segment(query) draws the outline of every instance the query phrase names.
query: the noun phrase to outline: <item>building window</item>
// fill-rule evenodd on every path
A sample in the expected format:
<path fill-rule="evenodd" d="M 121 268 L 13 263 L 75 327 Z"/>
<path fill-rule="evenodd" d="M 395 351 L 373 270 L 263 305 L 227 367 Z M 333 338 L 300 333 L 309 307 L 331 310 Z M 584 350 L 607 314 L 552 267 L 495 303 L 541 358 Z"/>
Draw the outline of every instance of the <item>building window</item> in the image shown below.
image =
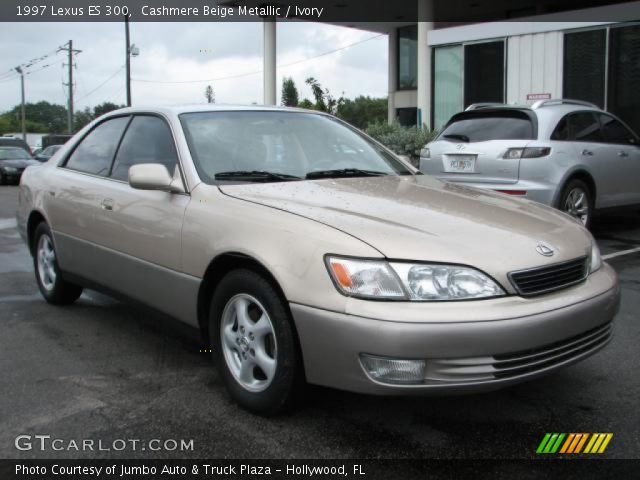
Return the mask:
<path fill-rule="evenodd" d="M 463 108 L 463 47 L 460 45 L 455 45 L 434 49 L 433 64 L 433 77 L 434 81 L 433 94 L 433 128 L 440 129 L 456 113 L 460 112 Z"/>
<path fill-rule="evenodd" d="M 504 60 L 505 42 L 501 41 L 469 44 L 464 46 L 464 105 L 467 106 L 476 103 L 504 103 L 505 69 Z"/>
<path fill-rule="evenodd" d="M 640 132 L 640 95 L 636 92 L 640 91 L 640 25 L 623 25 L 578 32 L 569 32 L 564 35 L 563 97 L 591 102 L 615 114 L 632 127 L 636 132 Z"/>
<path fill-rule="evenodd" d="M 567 33 L 564 38 L 563 98 L 587 101 L 604 108 L 605 63 L 606 29 Z"/>
<path fill-rule="evenodd" d="M 396 117 L 399 124 L 406 127 L 413 127 L 417 125 L 417 107 L 412 107 L 410 108 L 400 108 L 396 109 Z"/>
<path fill-rule="evenodd" d="M 607 109 L 617 115 L 631 126 L 636 133 L 640 132 L 640 73 L 640 25 L 610 28 L 609 53 L 609 69 Z"/>
<path fill-rule="evenodd" d="M 398 89 L 417 89 L 417 25 L 410 26 L 398 28 Z"/>

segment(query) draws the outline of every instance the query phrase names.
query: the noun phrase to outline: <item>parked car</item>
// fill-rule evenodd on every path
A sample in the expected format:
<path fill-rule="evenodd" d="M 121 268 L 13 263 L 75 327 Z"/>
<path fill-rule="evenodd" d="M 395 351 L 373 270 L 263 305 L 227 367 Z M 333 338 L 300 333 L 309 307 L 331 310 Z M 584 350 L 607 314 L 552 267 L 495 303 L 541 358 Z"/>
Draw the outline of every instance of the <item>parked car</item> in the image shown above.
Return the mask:
<path fill-rule="evenodd" d="M 534 200 L 560 209 L 588 226 L 596 210 L 640 205 L 640 143 L 637 135 L 621 120 L 589 103 L 572 100 L 541 100 L 530 107 L 488 104 L 473 105 L 466 110 L 453 116 L 436 139 L 422 150 L 420 162 L 420 170 L 443 180 L 497 191 Z"/>
<path fill-rule="evenodd" d="M 0 139 L 0 147 L 17 147 L 22 149 L 26 152 L 31 156 L 31 149 L 27 143 L 23 140 L 19 138 L 13 137 L 8 137 L 2 136 Z"/>
<path fill-rule="evenodd" d="M 63 145 L 51 145 L 43 150 L 39 153 L 34 156 L 34 158 L 40 162 L 45 162 L 49 160 L 62 146 Z"/>
<path fill-rule="evenodd" d="M 302 381 L 369 394 L 419 394 L 469 392 L 499 388 L 543 375 L 589 356 L 607 344 L 620 298 L 615 270 L 602 261 L 595 240 L 581 224 L 553 209 L 493 192 L 450 184 L 422 174 L 374 140 L 334 117 L 319 112 L 271 107 L 205 107 L 127 108 L 106 114 L 82 130 L 57 153 L 58 159 L 25 172 L 19 193 L 18 228 L 33 255 L 36 281 L 44 299 L 53 304 L 72 304 L 86 286 L 119 293 L 199 328 L 210 342 L 220 375 L 232 397 L 245 408 L 268 415 L 289 406 Z"/>
<path fill-rule="evenodd" d="M 27 167 L 39 163 L 33 160 L 30 155 L 21 148 L 17 147 L 0 147 L 0 185 L 2 185 L 13 182 L 14 183 L 18 183 L 22 174 Z"/>

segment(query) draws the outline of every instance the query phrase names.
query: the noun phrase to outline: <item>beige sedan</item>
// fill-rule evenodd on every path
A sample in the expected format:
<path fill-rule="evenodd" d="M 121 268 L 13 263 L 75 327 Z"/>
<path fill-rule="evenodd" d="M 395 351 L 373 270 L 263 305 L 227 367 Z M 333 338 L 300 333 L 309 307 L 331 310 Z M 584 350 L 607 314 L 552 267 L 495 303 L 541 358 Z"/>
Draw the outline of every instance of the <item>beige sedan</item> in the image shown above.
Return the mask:
<path fill-rule="evenodd" d="M 425 394 L 493 389 L 530 379 L 590 356 L 608 343 L 619 300 L 617 277 L 602 259 L 590 233 L 567 215 L 525 200 L 451 184 L 423 175 L 367 136 L 329 115 L 297 109 L 198 106 L 174 108 L 128 108 L 101 117 L 74 136 L 46 165 L 26 169 L 21 182 L 18 226 L 34 258 L 36 280 L 44 298 L 52 304 L 72 304 L 86 286 L 129 297 L 200 329 L 213 348 L 215 362 L 232 397 L 244 407 L 264 415 L 287 408 L 303 382 L 374 394 Z"/>

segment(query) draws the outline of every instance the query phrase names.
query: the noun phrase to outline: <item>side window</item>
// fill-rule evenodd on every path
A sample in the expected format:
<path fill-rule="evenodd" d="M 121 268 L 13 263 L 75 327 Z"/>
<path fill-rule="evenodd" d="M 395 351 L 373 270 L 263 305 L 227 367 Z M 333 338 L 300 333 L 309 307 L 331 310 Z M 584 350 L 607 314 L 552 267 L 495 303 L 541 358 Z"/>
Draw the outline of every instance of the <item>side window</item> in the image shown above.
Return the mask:
<path fill-rule="evenodd" d="M 636 145 L 637 141 L 635 135 L 619 121 L 611 116 L 604 114 L 600 114 L 600 119 L 602 131 L 604 137 L 604 141 L 610 143 L 630 145 Z"/>
<path fill-rule="evenodd" d="M 569 140 L 569 124 L 567 115 L 561 119 L 553 132 L 551 136 L 551 140 L 557 140 L 564 141 Z"/>
<path fill-rule="evenodd" d="M 568 116 L 569 139 L 574 141 L 589 142 L 599 142 L 603 140 L 599 122 L 596 116 L 590 112 L 580 112 Z"/>
<path fill-rule="evenodd" d="M 157 117 L 140 115 L 134 117 L 126 132 L 117 154 L 111 176 L 112 178 L 127 181 L 129 168 L 133 165 L 147 163 L 159 163 L 165 165 L 172 176 L 177 164 L 177 155 L 171 131 L 165 121 Z"/>
<path fill-rule="evenodd" d="M 99 175 L 108 175 L 116 148 L 126 125 L 130 117 L 119 117 L 105 121 L 92 130 L 80 143 L 75 149 L 67 161 L 66 167 L 77 171 Z"/>

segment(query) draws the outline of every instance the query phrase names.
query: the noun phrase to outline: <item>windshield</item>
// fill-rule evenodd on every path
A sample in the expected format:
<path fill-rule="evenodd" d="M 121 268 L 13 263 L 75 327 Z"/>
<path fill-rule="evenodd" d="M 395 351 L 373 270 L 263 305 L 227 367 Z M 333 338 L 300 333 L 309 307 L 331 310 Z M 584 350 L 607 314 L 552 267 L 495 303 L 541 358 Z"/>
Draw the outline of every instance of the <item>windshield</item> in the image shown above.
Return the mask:
<path fill-rule="evenodd" d="M 0 160 L 15 159 L 30 159 L 30 157 L 24 150 L 17 148 L 0 148 Z"/>
<path fill-rule="evenodd" d="M 477 111 L 463 112 L 454 116 L 438 138 L 455 142 L 477 142 L 493 140 L 525 140 L 534 139 L 534 124 L 526 113 L 515 110 L 493 111 L 487 112 Z"/>
<path fill-rule="evenodd" d="M 403 175 L 412 173 L 406 166 L 384 149 L 355 130 L 328 116 L 302 112 L 252 111 L 219 111 L 181 114 L 181 120 L 197 170 L 203 181 L 210 183 L 222 181 L 287 181 L 307 178 L 322 178 L 344 176 L 386 175 Z"/>

